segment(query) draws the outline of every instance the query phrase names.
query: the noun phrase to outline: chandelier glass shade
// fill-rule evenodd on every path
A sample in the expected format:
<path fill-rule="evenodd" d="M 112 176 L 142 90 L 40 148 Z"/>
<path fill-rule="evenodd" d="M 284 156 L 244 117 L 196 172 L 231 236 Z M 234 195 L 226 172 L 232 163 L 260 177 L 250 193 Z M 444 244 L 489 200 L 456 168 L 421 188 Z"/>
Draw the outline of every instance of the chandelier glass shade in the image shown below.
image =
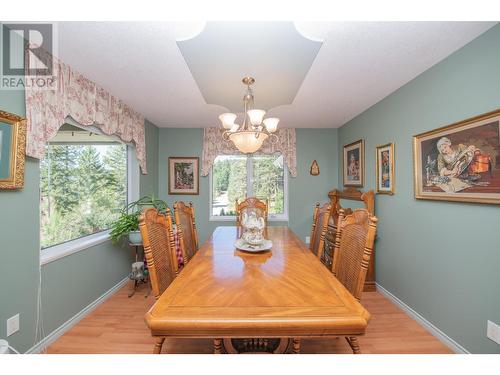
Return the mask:
<path fill-rule="evenodd" d="M 270 118 L 264 119 L 266 111 L 253 108 L 254 102 L 254 98 L 253 93 L 250 87 L 256 80 L 251 77 L 244 77 L 242 81 L 247 87 L 247 92 L 243 98 L 244 106 L 244 118 L 242 126 L 235 123 L 237 115 L 232 113 L 224 113 L 219 116 L 222 126 L 225 130 L 223 134 L 224 140 L 231 141 L 240 152 L 245 153 L 253 153 L 257 151 L 261 148 L 264 141 L 269 138 L 273 142 L 277 141 L 277 136 L 272 133 L 276 132 L 279 120 L 278 118 Z"/>

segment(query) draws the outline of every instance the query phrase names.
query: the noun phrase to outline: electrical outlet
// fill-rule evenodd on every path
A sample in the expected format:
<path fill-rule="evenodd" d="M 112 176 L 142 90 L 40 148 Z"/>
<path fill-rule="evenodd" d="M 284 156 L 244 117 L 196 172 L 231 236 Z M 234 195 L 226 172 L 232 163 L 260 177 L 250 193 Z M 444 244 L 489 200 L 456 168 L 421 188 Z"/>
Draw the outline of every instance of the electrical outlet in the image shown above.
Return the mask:
<path fill-rule="evenodd" d="M 500 326 L 491 321 L 487 320 L 487 337 L 493 341 L 500 345 Z"/>
<path fill-rule="evenodd" d="M 310 236 L 306 236 L 305 239 L 305 243 L 308 244 L 310 243 Z"/>
<path fill-rule="evenodd" d="M 20 327 L 19 318 L 20 320 L 19 314 L 16 314 L 16 315 L 12 317 L 7 320 L 7 336 L 9 336 L 13 334 L 18 331 L 19 331 Z"/>

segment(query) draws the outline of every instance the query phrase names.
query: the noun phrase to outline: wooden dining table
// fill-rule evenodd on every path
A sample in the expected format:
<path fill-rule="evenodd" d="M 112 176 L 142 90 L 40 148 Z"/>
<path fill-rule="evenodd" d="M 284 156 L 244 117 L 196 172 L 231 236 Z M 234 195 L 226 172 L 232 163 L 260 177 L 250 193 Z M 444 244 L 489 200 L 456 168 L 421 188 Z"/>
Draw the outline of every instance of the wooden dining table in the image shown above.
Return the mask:
<path fill-rule="evenodd" d="M 222 226 L 216 228 L 210 237 L 146 314 L 145 321 L 155 338 L 214 338 L 214 353 L 236 352 L 239 344 L 243 348 L 261 343 L 271 352 L 300 352 L 300 338 L 350 336 L 359 336 L 365 333 L 370 314 L 347 290 L 292 231 L 289 227 L 269 226 L 264 235 L 274 243 L 270 252 L 252 253 L 236 250 L 234 243 L 240 234 L 238 227 Z"/>

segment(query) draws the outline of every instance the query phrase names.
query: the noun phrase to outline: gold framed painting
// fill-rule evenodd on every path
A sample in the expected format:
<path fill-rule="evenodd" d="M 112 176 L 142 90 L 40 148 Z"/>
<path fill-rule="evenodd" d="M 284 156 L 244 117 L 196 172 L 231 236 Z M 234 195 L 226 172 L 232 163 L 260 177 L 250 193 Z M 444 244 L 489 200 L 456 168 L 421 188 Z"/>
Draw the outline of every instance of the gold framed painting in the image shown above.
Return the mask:
<path fill-rule="evenodd" d="M 380 194 L 394 194 L 395 184 L 395 160 L 394 143 L 389 143 L 384 145 L 378 146 L 376 148 L 376 192 Z"/>
<path fill-rule="evenodd" d="M 26 141 L 26 120 L 20 116 L 0 110 L 0 189 L 19 189 L 23 187 L 24 183 L 25 155 Z"/>
<path fill-rule="evenodd" d="M 343 147 L 343 182 L 344 186 L 363 187 L 364 181 L 364 140 L 360 139 Z"/>
<path fill-rule="evenodd" d="M 500 204 L 500 109 L 417 135 L 413 137 L 414 155 L 414 180 L 415 198 L 420 199 L 440 200 L 481 203 Z"/>
<path fill-rule="evenodd" d="M 169 165 L 168 169 L 169 179 L 169 194 L 174 195 L 199 195 L 199 157 L 169 157 Z"/>

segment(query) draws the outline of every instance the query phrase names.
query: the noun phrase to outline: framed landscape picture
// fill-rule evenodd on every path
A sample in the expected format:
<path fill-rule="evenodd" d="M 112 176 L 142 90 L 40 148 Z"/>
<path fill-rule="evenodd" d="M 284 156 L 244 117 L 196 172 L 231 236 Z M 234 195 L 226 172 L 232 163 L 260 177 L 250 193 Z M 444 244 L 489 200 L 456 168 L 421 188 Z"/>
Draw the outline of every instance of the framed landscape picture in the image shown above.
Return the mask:
<path fill-rule="evenodd" d="M 376 149 L 376 181 L 377 185 L 376 189 L 377 193 L 384 194 L 394 194 L 394 190 L 395 178 L 394 174 L 395 168 L 395 161 L 394 144 L 390 143 L 385 145 L 379 146 Z"/>
<path fill-rule="evenodd" d="M 343 151 L 343 180 L 344 186 L 349 186 L 362 187 L 364 182 L 364 140 L 361 139 L 357 141 L 350 144 L 344 146 Z"/>
<path fill-rule="evenodd" d="M 19 189 L 23 187 L 24 183 L 25 154 L 26 142 L 26 120 L 16 115 L 6 112 L 0 110 L 0 189 Z"/>
<path fill-rule="evenodd" d="M 472 118 L 434 130 L 414 136 L 414 175 L 415 195 L 416 199 L 425 199 L 500 204 L 500 109 L 492 112 Z"/>
<path fill-rule="evenodd" d="M 199 157 L 169 157 L 169 194 L 190 195 L 199 195 Z"/>

